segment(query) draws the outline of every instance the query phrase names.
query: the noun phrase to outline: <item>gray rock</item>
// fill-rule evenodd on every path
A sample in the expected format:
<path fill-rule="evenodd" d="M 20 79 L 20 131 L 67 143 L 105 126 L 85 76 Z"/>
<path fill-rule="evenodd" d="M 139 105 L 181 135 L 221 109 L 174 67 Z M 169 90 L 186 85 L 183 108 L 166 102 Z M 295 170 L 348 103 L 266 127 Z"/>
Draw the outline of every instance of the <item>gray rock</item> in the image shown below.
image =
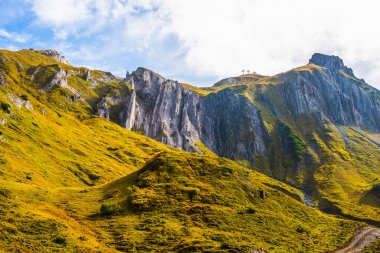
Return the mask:
<path fill-rule="evenodd" d="M 114 95 L 103 97 L 96 107 L 96 114 L 106 118 L 111 118 L 122 126 L 150 137 L 170 146 L 190 151 L 197 150 L 196 142 L 201 142 L 207 147 L 218 155 L 238 160 L 253 161 L 258 154 L 268 156 L 276 136 L 270 136 L 258 107 L 264 108 L 270 112 L 275 120 L 289 120 L 289 116 L 295 119 L 299 116 L 305 116 L 309 117 L 322 127 L 327 123 L 356 126 L 375 131 L 380 131 L 380 92 L 354 76 L 352 70 L 344 65 L 343 61 L 339 57 L 314 54 L 309 63 L 319 65 L 324 68 L 315 68 L 311 71 L 298 71 L 294 70 L 275 76 L 280 81 L 276 85 L 255 86 L 255 104 L 243 94 L 242 89 L 250 92 L 244 82 L 253 82 L 261 76 L 228 78 L 216 83 L 217 87 L 225 87 L 218 91 L 205 96 L 185 87 L 176 81 L 167 79 L 156 73 L 144 68 L 139 68 L 131 73 L 127 73 L 124 81 L 132 84 L 128 94 L 122 96 Z M 299 165 L 295 164 L 295 170 L 299 169 Z"/>
<path fill-rule="evenodd" d="M 318 60 L 312 58 L 311 62 L 321 64 L 329 69 L 316 70 L 312 73 L 307 71 L 286 73 L 281 76 L 284 84 L 279 87 L 280 91 L 289 111 L 294 115 L 304 114 L 315 115 L 317 114 L 334 122 L 343 125 L 351 125 L 361 127 L 369 130 L 380 131 L 380 100 L 377 98 L 380 97 L 380 92 L 354 76 L 347 78 L 344 73 L 349 72 L 340 59 L 336 57 L 332 57 L 330 62 L 323 56 L 321 60 L 317 57 Z M 338 67 L 340 71 L 346 69 L 343 73 L 336 71 Z"/>
<path fill-rule="evenodd" d="M 84 80 L 86 81 L 90 81 L 91 79 L 91 73 L 90 69 L 87 69 L 87 70 L 84 76 Z"/>
<path fill-rule="evenodd" d="M 61 87 L 69 90 L 75 95 L 79 97 L 80 96 L 79 92 L 75 90 L 72 86 L 68 85 L 67 80 L 67 78 L 68 74 L 59 66 L 58 65 L 56 74 L 54 75 L 48 84 L 44 89 L 45 92 L 48 92 L 56 86 L 61 86 Z"/>
<path fill-rule="evenodd" d="M 6 125 L 7 121 L 4 117 L 0 117 L 0 124 L 2 125 Z"/>
<path fill-rule="evenodd" d="M 104 97 L 97 103 L 96 108 L 96 115 L 104 118 L 109 120 L 110 118 L 110 109 L 107 103 L 107 98 Z"/>
<path fill-rule="evenodd" d="M 7 87 L 7 83 L 5 77 L 1 71 L 0 74 L 0 85 L 5 88 Z"/>
<path fill-rule="evenodd" d="M 66 59 L 65 57 L 61 55 L 55 50 L 54 50 L 48 49 L 50 50 L 38 50 L 37 52 L 44 55 L 49 56 L 53 58 L 57 61 L 62 63 L 70 65 L 68 64 L 70 64 Z"/>
<path fill-rule="evenodd" d="M 124 99 L 119 99 L 119 106 L 123 105 L 120 114 L 120 120 L 119 124 L 128 129 L 132 129 L 137 132 L 142 132 L 146 135 L 168 145 L 190 151 L 198 149 L 195 145 L 197 141 L 204 143 L 207 147 L 220 155 L 232 158 L 243 158 L 251 161 L 255 153 L 264 153 L 266 149 L 264 137 L 267 133 L 258 110 L 246 97 L 236 95 L 234 91 L 228 90 L 208 96 L 201 95 L 184 87 L 176 81 L 166 79 L 151 71 L 143 68 L 139 68 L 127 76 L 125 81 L 130 83 L 132 88 L 130 94 Z M 97 106 L 97 114 L 107 118 L 105 111 L 109 111 L 103 98 Z"/>
<path fill-rule="evenodd" d="M 29 100 L 24 100 L 17 96 L 13 94 L 9 93 L 8 94 L 9 101 L 10 99 L 16 107 L 20 109 L 24 106 L 26 109 L 33 110 L 33 107 Z"/>
<path fill-rule="evenodd" d="M 25 101 L 24 102 L 25 109 L 26 108 L 30 110 L 33 110 L 33 107 L 30 101 L 29 100 L 27 100 Z"/>
<path fill-rule="evenodd" d="M 24 104 L 24 100 L 23 100 L 19 97 L 13 94 L 9 93 L 8 92 L 8 97 L 10 101 L 12 101 L 15 106 L 20 109 Z"/>

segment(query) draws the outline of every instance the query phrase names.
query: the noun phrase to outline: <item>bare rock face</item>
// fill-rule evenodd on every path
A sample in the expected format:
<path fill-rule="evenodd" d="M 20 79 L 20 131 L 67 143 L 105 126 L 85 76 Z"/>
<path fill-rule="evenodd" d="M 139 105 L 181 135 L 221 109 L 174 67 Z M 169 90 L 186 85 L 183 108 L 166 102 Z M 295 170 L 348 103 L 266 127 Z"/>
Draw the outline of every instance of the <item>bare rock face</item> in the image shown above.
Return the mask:
<path fill-rule="evenodd" d="M 3 74 L 0 72 L 0 85 L 5 88 L 6 86 L 7 88 L 7 83 L 5 78 Z"/>
<path fill-rule="evenodd" d="M 109 106 L 107 103 L 107 98 L 103 97 L 97 104 L 95 110 L 96 108 L 96 115 L 104 118 L 109 120 L 110 119 L 110 115 Z"/>
<path fill-rule="evenodd" d="M 101 99 L 96 108 L 96 114 L 105 118 L 109 118 L 126 128 L 143 134 L 171 146 L 189 151 L 197 150 L 196 143 L 200 142 L 218 155 L 238 160 L 253 161 L 257 155 L 263 155 L 271 159 L 276 138 L 285 138 L 281 135 L 276 137 L 267 128 L 259 108 L 267 110 L 272 114 L 265 122 L 271 121 L 272 127 L 277 127 L 276 122 L 287 122 L 291 117 L 294 121 L 300 115 L 308 117 L 317 122 L 321 127 L 326 122 L 356 126 L 374 131 L 380 131 L 380 92 L 354 76 L 353 71 L 345 65 L 339 57 L 314 54 L 309 62 L 311 71 L 299 71 L 293 70 L 276 76 L 277 85 L 255 85 L 253 91 L 243 82 L 254 83 L 262 77 L 258 75 L 225 79 L 214 86 L 222 87 L 219 91 L 204 95 L 186 87 L 176 81 L 167 79 L 145 68 L 139 68 L 131 73 L 127 73 L 125 81 L 131 85 L 128 93 L 121 96 L 107 96 Z M 285 142 L 280 140 L 282 147 L 286 150 Z M 252 93 L 251 99 L 243 93 Z M 298 169 L 299 164 L 296 162 L 293 168 Z"/>
<path fill-rule="evenodd" d="M 58 68 L 56 74 L 53 76 L 48 84 L 44 89 L 45 92 L 48 92 L 56 86 L 60 86 L 63 88 L 70 90 L 74 95 L 75 96 L 80 97 L 80 93 L 67 83 L 67 77 L 69 74 L 64 71 L 60 66 L 56 67 Z"/>
<path fill-rule="evenodd" d="M 84 80 L 86 81 L 90 81 L 92 79 L 91 76 L 91 70 L 89 69 L 88 68 L 84 76 Z"/>
<path fill-rule="evenodd" d="M 17 108 L 22 109 L 20 108 L 24 107 L 29 110 L 33 110 L 33 107 L 30 101 L 29 100 L 25 100 L 13 94 L 9 93 L 8 94 L 8 98 Z"/>
<path fill-rule="evenodd" d="M 312 73 L 308 71 L 298 72 L 282 76 L 284 83 L 280 88 L 283 98 L 292 114 L 320 114 L 321 117 L 327 118 L 333 122 L 344 125 L 351 125 L 360 127 L 374 131 L 380 131 L 380 125 L 380 92 L 354 76 L 352 70 L 344 65 L 342 60 L 338 57 L 315 54 L 309 62 L 324 67 L 327 69 L 316 70 Z"/>
<path fill-rule="evenodd" d="M 200 141 L 216 153 L 227 157 L 251 160 L 256 153 L 263 153 L 267 150 L 264 140 L 266 133 L 260 114 L 256 108 L 246 97 L 236 95 L 234 91 L 228 90 L 208 96 L 204 96 L 186 88 L 176 81 L 166 79 L 147 69 L 140 68 L 126 76 L 125 81 L 131 84 L 132 88 L 129 95 L 125 98 L 114 101 L 121 109 L 119 115 L 119 124 L 128 129 L 143 133 L 168 145 L 190 151 L 197 149 L 196 142 Z M 107 118 L 105 111 L 110 109 L 104 106 L 104 97 L 97 106 L 96 114 Z"/>
<path fill-rule="evenodd" d="M 70 64 L 66 59 L 65 57 L 60 54 L 55 50 L 54 50 L 48 49 L 50 50 L 41 50 L 37 51 L 38 53 L 48 56 L 52 57 L 59 62 L 66 64 Z"/>

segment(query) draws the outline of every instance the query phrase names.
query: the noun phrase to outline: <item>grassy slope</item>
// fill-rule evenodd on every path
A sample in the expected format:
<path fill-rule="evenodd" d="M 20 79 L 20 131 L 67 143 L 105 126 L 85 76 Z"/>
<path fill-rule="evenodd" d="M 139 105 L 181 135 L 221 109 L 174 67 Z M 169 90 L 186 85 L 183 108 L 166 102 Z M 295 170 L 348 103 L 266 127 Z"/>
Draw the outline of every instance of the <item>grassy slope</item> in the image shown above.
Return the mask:
<path fill-rule="evenodd" d="M 321 252 L 343 244 L 360 224 L 328 216 L 299 202 L 300 195 L 297 190 L 261 174 L 242 168 L 232 161 L 218 158 L 202 146 L 205 157 L 172 149 L 146 137 L 133 133 L 103 119 L 91 116 L 88 104 L 98 96 L 81 77 L 83 70 L 60 64 L 47 57 L 28 51 L 14 52 L 2 51 L 2 71 L 6 73 L 8 88 L 0 87 L 0 101 L 11 105 L 12 117 L 1 109 L 0 116 L 8 120 L 6 126 L 1 126 L 0 164 L 0 248 L 8 250 L 16 249 L 21 252 L 117 252 L 117 249 L 127 251 L 157 251 L 208 249 L 225 250 L 230 247 L 239 250 L 251 248 L 261 248 L 277 252 L 301 252 L 303 248 L 308 252 Z M 34 82 L 28 71 L 40 64 L 48 66 L 57 65 L 77 72 L 70 84 L 84 91 L 85 100 L 75 103 L 61 94 L 68 91 L 58 87 L 46 94 L 39 94 L 38 89 L 50 77 L 41 72 L 40 83 Z M 99 217 L 99 209 L 102 202 L 118 203 L 122 209 L 118 215 L 109 217 Z M 10 93 L 16 96 L 27 95 L 34 109 L 19 108 L 7 97 Z M 259 198 L 259 190 L 265 190 L 266 199 Z M 100 84 L 104 87 L 118 84 Z M 45 115 L 40 111 L 46 109 Z"/>

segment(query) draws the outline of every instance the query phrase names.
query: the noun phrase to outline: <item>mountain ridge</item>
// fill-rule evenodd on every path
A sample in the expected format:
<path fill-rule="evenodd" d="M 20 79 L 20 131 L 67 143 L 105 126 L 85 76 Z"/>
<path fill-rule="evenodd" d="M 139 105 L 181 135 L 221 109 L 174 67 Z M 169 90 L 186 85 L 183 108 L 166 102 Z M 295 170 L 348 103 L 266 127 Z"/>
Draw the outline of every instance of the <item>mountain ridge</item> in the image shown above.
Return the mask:
<path fill-rule="evenodd" d="M 350 132 L 350 139 L 359 137 L 348 128 L 357 127 L 368 133 L 380 133 L 380 92 L 354 76 L 352 70 L 345 66 L 340 57 L 314 54 L 308 64 L 271 77 L 252 75 L 243 75 L 222 80 L 214 86 L 200 90 L 189 88 L 176 81 L 164 78 L 146 69 L 141 69 L 135 80 L 133 72 L 127 81 L 134 84 L 133 92 L 129 97 L 133 98 L 132 106 L 112 105 L 122 109 L 115 112 L 123 116 L 121 122 L 132 119 L 128 129 L 139 132 L 166 144 L 189 151 L 197 149 L 195 143 L 200 142 L 219 156 L 230 158 L 275 178 L 287 182 L 308 192 L 316 198 L 321 200 L 321 209 L 325 205 L 330 206 L 331 202 L 320 187 L 322 183 L 317 175 L 327 173 L 323 167 L 344 163 L 353 168 L 357 166 L 371 173 L 364 175 L 358 170 L 354 174 L 356 179 L 367 185 L 365 190 L 379 180 L 378 171 L 357 160 L 364 159 L 350 147 L 358 143 L 344 141 Z M 334 187 L 342 191 L 339 198 L 346 199 L 347 192 L 353 191 L 362 194 L 362 188 L 346 187 L 343 181 L 334 183 Z M 338 165 L 338 178 L 345 174 L 345 168 Z M 342 157 L 332 156 L 325 152 L 336 153 L 338 149 Z M 378 152 L 375 147 L 371 152 Z"/>

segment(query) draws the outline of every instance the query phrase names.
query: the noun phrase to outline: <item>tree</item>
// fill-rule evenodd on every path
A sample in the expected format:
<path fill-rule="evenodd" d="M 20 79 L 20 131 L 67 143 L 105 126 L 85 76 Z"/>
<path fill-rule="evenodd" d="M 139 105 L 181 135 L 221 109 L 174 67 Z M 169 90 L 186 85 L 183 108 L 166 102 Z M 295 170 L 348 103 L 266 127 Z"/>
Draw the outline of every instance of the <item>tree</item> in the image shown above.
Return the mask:
<path fill-rule="evenodd" d="M 242 72 L 244 76 L 245 73 L 245 70 L 243 68 Z"/>

